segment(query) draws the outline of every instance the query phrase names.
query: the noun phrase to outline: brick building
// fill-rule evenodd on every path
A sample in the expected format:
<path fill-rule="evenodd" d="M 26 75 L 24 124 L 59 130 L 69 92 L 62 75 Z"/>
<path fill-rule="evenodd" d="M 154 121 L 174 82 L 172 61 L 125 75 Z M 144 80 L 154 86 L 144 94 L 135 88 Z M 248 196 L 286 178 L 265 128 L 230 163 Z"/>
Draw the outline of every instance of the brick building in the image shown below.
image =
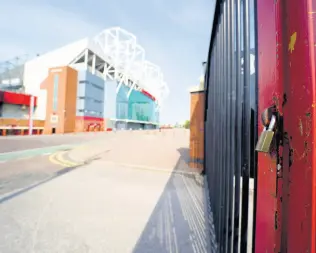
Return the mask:
<path fill-rule="evenodd" d="M 202 78 L 199 85 L 190 89 L 190 167 L 193 169 L 197 169 L 200 173 L 203 169 L 203 167 L 204 159 L 203 161 L 204 153 L 204 105 L 205 103 L 204 82 Z"/>

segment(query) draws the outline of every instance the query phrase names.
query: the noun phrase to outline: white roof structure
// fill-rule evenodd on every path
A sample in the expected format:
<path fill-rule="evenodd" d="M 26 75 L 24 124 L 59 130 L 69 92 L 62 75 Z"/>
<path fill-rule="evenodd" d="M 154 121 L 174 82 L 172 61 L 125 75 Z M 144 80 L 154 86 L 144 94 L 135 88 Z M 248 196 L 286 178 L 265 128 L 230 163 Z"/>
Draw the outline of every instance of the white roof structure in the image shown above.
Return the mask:
<path fill-rule="evenodd" d="M 156 98 L 157 106 L 160 107 L 164 99 L 170 93 L 167 85 L 163 78 L 162 70 L 159 67 L 145 59 L 145 49 L 138 44 L 136 36 L 118 26 L 104 30 L 93 38 L 88 38 L 78 41 L 42 55 L 32 60 L 25 63 L 24 76 L 24 81 L 25 91 L 31 94 L 38 95 L 40 92 L 40 85 L 46 77 L 48 68 L 68 65 L 80 70 L 87 69 L 93 73 L 107 80 L 116 80 L 119 84 L 118 88 L 122 85 L 130 86 L 130 93 L 132 89 L 139 90 L 144 90 Z"/>

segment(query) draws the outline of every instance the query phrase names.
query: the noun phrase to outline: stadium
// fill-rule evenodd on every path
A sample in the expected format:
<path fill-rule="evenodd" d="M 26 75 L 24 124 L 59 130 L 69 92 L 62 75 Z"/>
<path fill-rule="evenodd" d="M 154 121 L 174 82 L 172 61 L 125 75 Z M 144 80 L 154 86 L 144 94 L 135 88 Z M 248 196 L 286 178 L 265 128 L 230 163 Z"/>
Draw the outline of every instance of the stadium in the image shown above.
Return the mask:
<path fill-rule="evenodd" d="M 37 134 L 47 134 L 92 131 L 103 131 L 115 129 L 153 129 L 159 126 L 160 111 L 164 100 L 169 95 L 169 90 L 162 73 L 160 67 L 147 60 L 145 56 L 145 49 L 138 42 L 135 35 L 119 27 L 113 27 L 103 31 L 92 38 L 86 38 L 30 59 L 21 57 L 17 58 L 13 61 L 0 62 L 0 135 L 33 133 Z"/>

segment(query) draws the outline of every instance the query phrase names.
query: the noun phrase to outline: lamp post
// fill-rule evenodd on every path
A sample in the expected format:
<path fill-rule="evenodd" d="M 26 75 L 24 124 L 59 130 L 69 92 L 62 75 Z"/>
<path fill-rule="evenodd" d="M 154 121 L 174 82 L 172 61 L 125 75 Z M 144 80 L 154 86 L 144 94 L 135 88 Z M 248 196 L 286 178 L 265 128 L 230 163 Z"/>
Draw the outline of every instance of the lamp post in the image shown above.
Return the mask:
<path fill-rule="evenodd" d="M 34 103 L 34 97 L 32 94 L 30 97 L 29 113 L 29 135 L 32 135 L 33 129 L 33 119 Z"/>

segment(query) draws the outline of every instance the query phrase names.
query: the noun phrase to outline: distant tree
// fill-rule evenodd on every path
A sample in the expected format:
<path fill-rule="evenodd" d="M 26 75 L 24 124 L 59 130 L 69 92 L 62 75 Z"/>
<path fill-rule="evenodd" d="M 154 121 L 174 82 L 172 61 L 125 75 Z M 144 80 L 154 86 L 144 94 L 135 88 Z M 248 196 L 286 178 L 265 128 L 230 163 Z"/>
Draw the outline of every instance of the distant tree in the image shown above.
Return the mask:
<path fill-rule="evenodd" d="M 190 127 L 190 121 L 188 120 L 186 120 L 184 124 L 184 128 L 187 129 L 191 128 Z"/>

